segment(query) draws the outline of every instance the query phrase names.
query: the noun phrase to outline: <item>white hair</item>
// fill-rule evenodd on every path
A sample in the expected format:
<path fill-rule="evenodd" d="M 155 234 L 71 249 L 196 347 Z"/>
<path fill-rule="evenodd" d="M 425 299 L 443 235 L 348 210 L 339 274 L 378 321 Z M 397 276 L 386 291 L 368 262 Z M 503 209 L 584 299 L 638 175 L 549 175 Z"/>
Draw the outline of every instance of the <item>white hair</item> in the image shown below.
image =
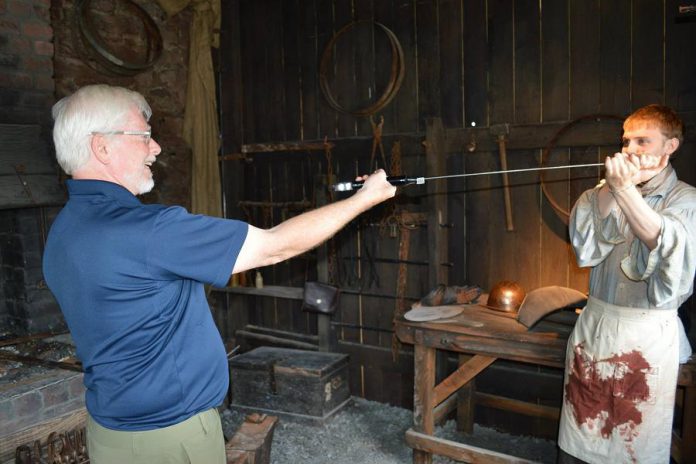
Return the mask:
<path fill-rule="evenodd" d="M 129 113 L 135 108 L 141 112 L 148 121 L 153 111 L 140 93 L 123 88 L 101 84 L 82 87 L 73 94 L 58 101 L 52 108 L 52 113 L 54 121 L 53 136 L 57 160 L 60 165 L 67 174 L 71 174 L 82 166 L 90 159 L 90 136 L 92 132 L 106 132 L 123 129 L 120 125 L 124 124 Z"/>

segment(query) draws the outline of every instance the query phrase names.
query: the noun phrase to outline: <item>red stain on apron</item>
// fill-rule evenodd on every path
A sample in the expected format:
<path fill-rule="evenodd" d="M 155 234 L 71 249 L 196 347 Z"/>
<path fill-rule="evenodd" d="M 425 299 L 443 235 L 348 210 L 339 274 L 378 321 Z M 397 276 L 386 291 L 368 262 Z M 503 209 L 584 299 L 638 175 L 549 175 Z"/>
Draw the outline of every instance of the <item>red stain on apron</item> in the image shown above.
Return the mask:
<path fill-rule="evenodd" d="M 650 398 L 650 390 L 647 380 L 647 374 L 652 368 L 640 352 L 635 350 L 628 353 L 617 354 L 605 359 L 593 360 L 585 354 L 584 345 L 580 343 L 575 345 L 573 362 L 565 393 L 566 399 L 572 406 L 574 416 L 578 426 L 584 423 L 591 429 L 595 423 L 603 424 L 600 431 L 602 437 L 607 438 L 615 431 L 629 443 L 636 437 L 636 428 L 642 421 L 642 415 L 637 406 Z"/>

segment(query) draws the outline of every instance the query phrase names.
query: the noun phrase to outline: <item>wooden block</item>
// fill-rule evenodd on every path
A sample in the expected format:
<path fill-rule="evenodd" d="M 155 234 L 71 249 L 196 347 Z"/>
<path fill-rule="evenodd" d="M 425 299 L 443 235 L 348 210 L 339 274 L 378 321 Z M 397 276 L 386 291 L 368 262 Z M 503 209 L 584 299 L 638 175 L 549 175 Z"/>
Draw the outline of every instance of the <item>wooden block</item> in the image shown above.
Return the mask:
<path fill-rule="evenodd" d="M 274 416 L 268 416 L 264 414 L 252 414 L 246 417 L 245 421 L 240 427 L 236 434 L 227 442 L 226 447 L 227 464 L 270 464 L 270 454 L 274 428 L 277 422 L 278 418 Z"/>
<path fill-rule="evenodd" d="M 249 464 L 248 455 L 246 451 L 233 450 L 226 447 L 226 464 Z"/>

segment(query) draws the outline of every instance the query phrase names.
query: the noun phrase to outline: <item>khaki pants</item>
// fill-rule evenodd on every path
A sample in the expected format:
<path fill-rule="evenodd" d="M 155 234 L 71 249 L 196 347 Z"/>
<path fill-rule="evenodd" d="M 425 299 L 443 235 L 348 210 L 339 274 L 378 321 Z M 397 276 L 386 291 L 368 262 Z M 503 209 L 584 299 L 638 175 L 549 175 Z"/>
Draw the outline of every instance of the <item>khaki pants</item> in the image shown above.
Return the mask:
<path fill-rule="evenodd" d="M 196 415 L 180 423 L 164 428 L 146 431 L 120 431 L 104 428 L 88 416 L 87 429 L 88 452 L 91 464 L 122 464 L 126 463 L 147 464 L 226 464 L 225 447 L 220 417 L 216 409 L 212 409 Z"/>

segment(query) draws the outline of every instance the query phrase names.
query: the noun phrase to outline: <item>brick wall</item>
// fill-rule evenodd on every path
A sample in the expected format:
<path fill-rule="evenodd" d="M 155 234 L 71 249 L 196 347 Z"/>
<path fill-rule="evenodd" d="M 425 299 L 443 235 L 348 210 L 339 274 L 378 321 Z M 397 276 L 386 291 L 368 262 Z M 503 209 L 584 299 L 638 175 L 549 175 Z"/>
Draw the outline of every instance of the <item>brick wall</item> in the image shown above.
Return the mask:
<path fill-rule="evenodd" d="M 163 51 L 159 59 L 152 67 L 141 73 L 131 77 L 109 75 L 96 63 L 90 59 L 74 25 L 74 0 L 52 0 L 51 15 L 54 33 L 56 98 L 60 98 L 73 92 L 83 85 L 102 83 L 126 87 L 142 93 L 154 111 L 151 121 L 153 136 L 162 147 L 162 152 L 153 168 L 156 185 L 154 191 L 143 197 L 143 201 L 190 206 L 191 160 L 191 150 L 181 137 L 186 96 L 189 31 L 192 14 L 186 10 L 168 19 L 155 0 L 134 0 L 156 23 L 162 37 Z M 141 20 L 123 7 L 123 2 L 111 0 L 92 0 L 90 8 L 86 12 L 98 31 L 100 36 L 119 57 L 135 61 L 143 56 L 131 56 L 145 49 L 146 36 Z"/>
<path fill-rule="evenodd" d="M 0 437 L 6 437 L 16 432 L 84 408 L 84 396 L 83 373 L 55 369 L 46 374 L 41 378 L 23 384 L 9 391 L 4 391 L 0 398 L 0 427 Z"/>
<path fill-rule="evenodd" d="M 50 132 L 52 125 L 50 110 L 56 100 L 87 84 L 104 83 L 130 88 L 143 94 L 153 109 L 152 125 L 153 135 L 163 148 L 153 169 L 156 183 L 155 190 L 142 198 L 144 202 L 155 202 L 190 207 L 191 150 L 181 137 L 186 95 L 189 30 L 192 14 L 188 9 L 169 19 L 154 0 L 135 0 L 156 23 L 162 37 L 163 51 L 159 59 L 150 69 L 131 77 L 116 76 L 104 73 L 80 51 L 75 22 L 75 0 L 0 0 L 0 123 L 41 125 L 43 137 L 50 146 Z M 61 321 L 55 319 L 57 306 L 43 284 L 40 259 L 43 248 L 43 236 L 56 212 L 43 208 L 30 208 L 25 211 L 0 210 L 0 330 L 16 329 L 32 332 L 55 328 Z M 128 55 L 146 49 L 146 35 L 141 21 L 124 7 L 125 2 L 112 0 L 92 0 L 88 12 L 100 35 L 115 52 Z M 47 216 L 45 225 L 35 221 L 42 214 Z"/>
<path fill-rule="evenodd" d="M 50 0 L 0 0 L 0 123 L 31 123 L 46 126 L 50 121 L 50 114 L 49 110 L 54 98 L 53 61 L 53 32 L 50 22 Z"/>
<path fill-rule="evenodd" d="M 153 134 L 164 149 L 154 170 L 157 185 L 152 193 L 145 197 L 145 201 L 190 206 L 191 151 L 181 137 L 186 94 L 189 30 L 192 15 L 188 9 L 168 19 L 155 0 L 135 0 L 152 18 L 161 32 L 164 49 L 158 61 L 150 69 L 131 77 L 116 77 L 95 70 L 80 52 L 76 38 L 74 0 L 0 0 L 0 123 L 38 124 L 42 126 L 46 139 L 50 140 L 51 117 L 50 108 L 57 99 L 73 92 L 81 86 L 97 83 L 105 83 L 127 87 L 142 93 L 153 108 Z M 101 37 L 118 53 L 143 49 L 146 36 L 143 31 L 142 22 L 123 7 L 124 2 L 109 0 L 93 0 L 88 11 Z"/>
<path fill-rule="evenodd" d="M 57 213 L 58 208 L 37 207 L 31 208 L 0 210 L 0 332 L 6 331 L 17 334 L 64 331 L 66 327 L 58 306 L 43 280 L 42 267 L 42 255 L 47 227 Z"/>

